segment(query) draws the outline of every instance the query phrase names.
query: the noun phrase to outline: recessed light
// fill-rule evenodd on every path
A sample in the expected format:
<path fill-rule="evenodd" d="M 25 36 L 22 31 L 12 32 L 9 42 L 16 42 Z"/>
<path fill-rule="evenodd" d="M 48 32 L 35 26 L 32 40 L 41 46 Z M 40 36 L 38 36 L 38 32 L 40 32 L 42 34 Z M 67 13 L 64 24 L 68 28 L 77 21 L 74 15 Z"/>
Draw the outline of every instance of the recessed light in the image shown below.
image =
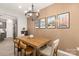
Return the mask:
<path fill-rule="evenodd" d="M 17 7 L 20 8 L 22 8 L 22 6 Z"/>

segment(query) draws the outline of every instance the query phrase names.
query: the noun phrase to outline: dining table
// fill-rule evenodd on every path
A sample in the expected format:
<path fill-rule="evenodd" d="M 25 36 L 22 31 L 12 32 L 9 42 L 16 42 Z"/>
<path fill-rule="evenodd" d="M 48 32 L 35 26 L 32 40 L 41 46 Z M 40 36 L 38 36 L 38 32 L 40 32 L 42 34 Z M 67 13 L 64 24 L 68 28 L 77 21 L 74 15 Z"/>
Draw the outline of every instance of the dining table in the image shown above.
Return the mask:
<path fill-rule="evenodd" d="M 28 36 L 20 36 L 16 38 L 22 41 L 26 44 L 27 44 L 32 47 L 34 48 L 33 55 L 36 56 L 38 51 L 38 49 L 39 49 L 45 45 L 46 45 L 52 40 L 50 39 L 49 39 L 41 37 L 35 37 L 31 38 Z"/>

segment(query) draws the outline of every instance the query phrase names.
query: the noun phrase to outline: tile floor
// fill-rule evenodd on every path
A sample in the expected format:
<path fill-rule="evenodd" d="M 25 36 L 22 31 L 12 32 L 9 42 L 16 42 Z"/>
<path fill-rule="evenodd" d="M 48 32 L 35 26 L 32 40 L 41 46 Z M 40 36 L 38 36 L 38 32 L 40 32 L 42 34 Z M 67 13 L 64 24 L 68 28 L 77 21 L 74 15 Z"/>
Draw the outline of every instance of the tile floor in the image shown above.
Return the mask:
<path fill-rule="evenodd" d="M 0 42 L 0 56 L 14 56 L 14 48 L 13 39 L 11 38 L 6 38 L 6 39 Z"/>

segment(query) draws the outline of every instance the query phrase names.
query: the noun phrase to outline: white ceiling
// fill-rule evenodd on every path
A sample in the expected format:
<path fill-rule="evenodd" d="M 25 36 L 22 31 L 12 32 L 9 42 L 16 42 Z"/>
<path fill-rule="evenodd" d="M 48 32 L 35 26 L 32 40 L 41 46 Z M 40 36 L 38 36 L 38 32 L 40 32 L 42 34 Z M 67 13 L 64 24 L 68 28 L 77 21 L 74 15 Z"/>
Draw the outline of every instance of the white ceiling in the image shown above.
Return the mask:
<path fill-rule="evenodd" d="M 4 3 L 0 3 L 0 9 L 5 10 L 6 10 L 19 13 L 25 13 L 23 12 L 29 9 L 27 8 L 30 8 L 32 4 L 32 3 Z M 34 7 L 36 10 L 41 9 L 47 7 L 47 6 L 53 4 L 51 3 L 34 3 L 33 2 L 34 6 Z M 22 6 L 22 8 L 18 8 L 18 6 Z"/>

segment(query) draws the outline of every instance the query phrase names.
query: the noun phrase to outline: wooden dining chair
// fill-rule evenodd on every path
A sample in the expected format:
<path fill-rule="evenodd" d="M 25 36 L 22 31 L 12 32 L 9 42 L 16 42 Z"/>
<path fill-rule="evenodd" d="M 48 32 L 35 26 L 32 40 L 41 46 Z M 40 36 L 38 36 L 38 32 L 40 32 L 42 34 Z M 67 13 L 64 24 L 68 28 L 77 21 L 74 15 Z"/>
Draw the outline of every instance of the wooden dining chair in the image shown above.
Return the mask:
<path fill-rule="evenodd" d="M 17 52 L 18 57 L 20 52 L 21 54 L 21 49 L 19 45 L 20 44 L 20 40 L 19 39 L 15 39 L 13 40 L 14 42 L 14 55 L 16 55 L 16 49 L 17 51 Z"/>
<path fill-rule="evenodd" d="M 28 56 L 32 54 L 33 52 L 33 48 L 28 46 L 28 45 L 21 41 L 20 42 L 21 52 L 23 56 L 27 56 L 28 54 Z"/>
<path fill-rule="evenodd" d="M 57 39 L 54 41 L 53 40 L 52 46 L 48 46 L 48 44 L 45 48 L 41 48 L 39 49 L 39 53 L 40 55 L 51 56 L 57 56 L 57 53 L 59 42 L 61 40 Z"/>

